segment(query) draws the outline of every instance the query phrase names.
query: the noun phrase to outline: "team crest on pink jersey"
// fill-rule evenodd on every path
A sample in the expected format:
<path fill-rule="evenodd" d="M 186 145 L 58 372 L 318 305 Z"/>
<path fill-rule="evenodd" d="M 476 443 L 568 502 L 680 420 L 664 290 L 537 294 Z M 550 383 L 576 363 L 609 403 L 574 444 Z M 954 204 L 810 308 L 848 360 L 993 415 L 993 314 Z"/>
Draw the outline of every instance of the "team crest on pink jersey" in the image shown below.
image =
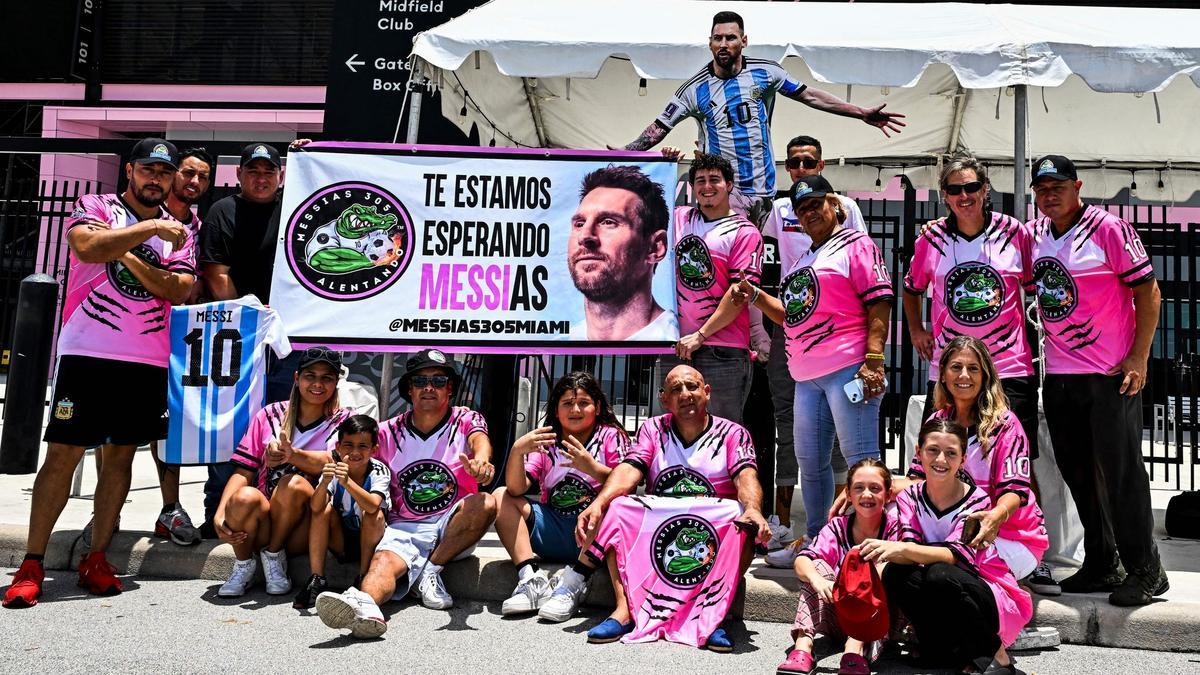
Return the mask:
<path fill-rule="evenodd" d="M 818 279 L 811 267 L 803 267 L 787 277 L 782 284 L 781 301 L 784 306 L 786 326 L 796 326 L 808 319 L 817 305 L 820 291 Z"/>
<path fill-rule="evenodd" d="M 701 290 L 711 287 L 715 281 L 714 264 L 707 247 L 701 237 L 694 235 L 688 235 L 679 241 L 676 247 L 677 277 L 680 283 L 691 290 Z"/>
<path fill-rule="evenodd" d="M 689 588 L 695 586 L 703 581 L 715 563 L 719 546 L 719 542 L 715 528 L 706 520 L 693 515 L 680 515 L 665 521 L 656 531 L 652 541 L 654 564 L 660 578 L 675 588 Z"/>
<path fill-rule="evenodd" d="M 716 497 L 716 491 L 711 482 L 700 473 L 689 468 L 677 466 L 661 472 L 656 478 L 651 492 L 656 495 L 670 497 Z"/>
<path fill-rule="evenodd" d="M 134 300 L 150 300 L 152 295 L 123 263 L 119 259 L 109 262 L 106 266 L 107 277 L 112 286 L 123 295 Z M 160 259 L 156 252 L 148 246 L 139 245 L 129 252 L 153 267 L 159 267 Z"/>
<path fill-rule="evenodd" d="M 1051 257 L 1044 257 L 1034 262 L 1033 275 L 1037 290 L 1037 299 L 1042 316 L 1048 321 L 1058 321 L 1070 315 L 1078 303 L 1078 290 L 1070 274 L 1058 259 Z"/>
<path fill-rule="evenodd" d="M 956 266 L 950 270 L 945 279 L 945 306 L 954 319 L 963 324 L 974 326 L 987 324 L 1000 316 L 1004 290 L 1003 281 L 999 274 L 990 266 L 984 263 L 971 262 Z"/>
<path fill-rule="evenodd" d="M 557 511 L 567 516 L 575 516 L 582 512 L 596 495 L 596 490 L 590 485 L 573 474 L 567 474 L 553 486 L 548 496 L 548 504 Z"/>
<path fill-rule="evenodd" d="M 400 492 L 406 506 L 413 512 L 419 514 L 435 514 L 453 504 L 458 492 L 458 486 L 449 467 L 437 460 L 422 460 L 409 465 L 398 475 L 398 482 L 401 488 Z"/>

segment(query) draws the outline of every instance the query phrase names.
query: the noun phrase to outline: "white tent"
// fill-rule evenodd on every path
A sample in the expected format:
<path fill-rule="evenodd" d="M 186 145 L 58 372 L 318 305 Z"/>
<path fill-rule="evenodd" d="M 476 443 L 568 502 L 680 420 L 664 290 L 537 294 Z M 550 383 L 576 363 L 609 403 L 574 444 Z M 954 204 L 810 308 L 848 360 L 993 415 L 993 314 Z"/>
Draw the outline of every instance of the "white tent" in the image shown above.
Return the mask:
<path fill-rule="evenodd" d="M 413 50 L 420 71 L 442 90 L 442 113 L 466 130 L 477 124 L 484 144 L 590 148 L 627 144 L 661 111 L 672 92 L 711 59 L 706 40 L 714 12 L 730 8 L 745 17 L 749 56 L 779 60 L 796 78 L 864 106 L 883 102 L 908 116 L 906 131 L 890 140 L 862 122 L 822 113 L 781 97 L 776 100 L 772 129 L 776 158 L 784 157 L 785 141 L 802 132 L 822 139 L 831 181 L 842 189 L 872 189 L 881 171 L 883 179 L 903 171 L 917 187 L 934 187 L 938 159 L 957 150 L 971 151 L 991 164 L 994 184 L 1008 192 L 1014 184 L 1013 159 L 1053 152 L 1070 156 L 1079 164 L 1086 197 L 1110 197 L 1136 179 L 1139 198 L 1183 202 L 1200 188 L 1200 10 L 948 4 L 694 2 L 686 0 L 607 0 L 601 1 L 497 0 L 420 35 Z M 690 149 L 698 129 L 687 121 L 674 130 L 664 143 Z M 1028 110 L 1025 148 L 1019 148 L 1014 114 Z"/>

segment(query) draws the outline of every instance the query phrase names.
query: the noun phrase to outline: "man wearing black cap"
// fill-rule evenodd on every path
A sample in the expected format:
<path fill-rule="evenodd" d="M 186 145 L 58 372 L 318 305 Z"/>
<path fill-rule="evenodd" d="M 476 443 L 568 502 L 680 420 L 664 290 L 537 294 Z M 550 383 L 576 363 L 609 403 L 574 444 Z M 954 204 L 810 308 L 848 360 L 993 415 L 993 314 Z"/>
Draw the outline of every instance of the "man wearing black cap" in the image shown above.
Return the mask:
<path fill-rule="evenodd" d="M 1034 164 L 1032 186 L 1036 203 L 1044 217 L 1033 221 L 1033 273 L 1026 290 L 1036 294 L 1045 338 L 1044 406 L 1055 457 L 1075 501 L 1084 529 L 1085 560 L 1080 571 L 1060 582 L 1063 592 L 1111 591 L 1109 602 L 1122 606 L 1146 605 L 1170 587 L 1153 540 L 1154 526 L 1148 480 L 1142 455 L 1142 406 L 1140 392 L 1145 384 L 1148 359 L 1159 315 L 1161 297 L 1150 260 L 1136 230 L 1125 221 L 1097 207 L 1083 204 L 1079 192 L 1082 185 L 1071 159 L 1050 154 Z"/>
<path fill-rule="evenodd" d="M 426 607 L 447 610 L 454 604 L 440 577 L 446 563 L 469 556 L 496 516 L 496 504 L 491 494 L 478 488 L 491 482 L 494 472 L 486 423 L 478 412 L 450 404 L 462 381 L 455 363 L 437 349 L 422 350 L 409 359 L 398 389 L 412 404 L 411 410 L 380 424 L 377 458 L 392 470 L 392 507 L 386 515 L 388 526 L 359 588 L 352 587 L 343 593 L 321 593 L 316 602 L 317 613 L 328 626 L 336 629 L 349 628 L 356 638 L 378 637 L 388 629 L 378 605 L 414 590 Z"/>
<path fill-rule="evenodd" d="M 104 446 L 104 457 L 96 489 L 93 537 L 79 564 L 79 585 L 91 593 L 106 595 L 122 592 L 122 584 L 104 555 L 129 488 L 133 455 L 137 447 L 166 436 L 168 340 L 167 321 L 172 305 L 185 301 L 195 280 L 194 238 L 188 228 L 170 217 L 162 208 L 178 167 L 178 151 L 172 143 L 152 137 L 136 143 L 125 168 L 128 185 L 123 194 L 89 195 L 80 198 L 66 223 L 69 251 L 69 269 L 50 418 L 46 430 L 47 456 L 34 483 L 26 556 L 2 602 L 8 608 L 37 604 L 43 578 L 42 560 L 53 527 L 68 499 L 73 473 L 87 447 Z"/>

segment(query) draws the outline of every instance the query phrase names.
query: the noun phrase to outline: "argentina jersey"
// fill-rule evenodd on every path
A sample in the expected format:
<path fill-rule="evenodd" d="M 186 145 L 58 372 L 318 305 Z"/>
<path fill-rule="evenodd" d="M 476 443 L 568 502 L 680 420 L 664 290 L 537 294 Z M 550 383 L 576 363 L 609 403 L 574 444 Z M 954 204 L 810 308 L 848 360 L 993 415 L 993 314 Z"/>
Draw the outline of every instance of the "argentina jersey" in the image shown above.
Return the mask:
<path fill-rule="evenodd" d="M 160 459 L 170 464 L 208 464 L 229 461 L 234 449 L 247 431 L 251 418 L 263 407 L 266 358 L 263 346 L 269 346 L 281 359 L 292 350 L 277 314 L 261 304 L 255 296 L 249 295 L 240 299 L 206 304 L 175 307 L 171 312 L 169 333 L 170 349 L 168 396 L 169 409 L 167 442 L 159 446 Z"/>
<path fill-rule="evenodd" d="M 742 70 L 733 78 L 725 79 L 716 76 L 711 63 L 682 85 L 656 121 L 670 130 L 686 117 L 694 117 L 699 123 L 700 146 L 705 153 L 722 156 L 730 161 L 734 169 L 736 186 L 743 195 L 759 197 L 774 197 L 776 175 L 771 145 L 769 125 L 776 91 L 788 96 L 794 96 L 805 89 L 805 85 L 795 80 L 778 62 L 744 57 Z"/>

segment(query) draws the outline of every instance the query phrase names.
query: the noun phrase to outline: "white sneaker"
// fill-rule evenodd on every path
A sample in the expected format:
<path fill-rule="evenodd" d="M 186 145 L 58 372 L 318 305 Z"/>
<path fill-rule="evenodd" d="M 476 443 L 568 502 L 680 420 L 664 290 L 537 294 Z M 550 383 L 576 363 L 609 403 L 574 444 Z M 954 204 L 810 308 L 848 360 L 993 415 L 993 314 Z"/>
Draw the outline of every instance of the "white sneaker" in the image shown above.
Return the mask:
<path fill-rule="evenodd" d="M 266 584 L 266 592 L 270 595 L 280 595 L 289 593 L 292 587 L 291 581 L 287 573 L 287 559 L 286 550 L 272 553 L 263 548 L 261 556 Z"/>
<path fill-rule="evenodd" d="M 516 587 L 511 597 L 505 600 L 502 605 L 501 612 L 503 616 L 517 615 L 536 611 L 545 603 L 552 593 L 551 582 L 544 571 L 538 570 L 527 575 Z"/>
<path fill-rule="evenodd" d="M 768 553 L 765 557 L 765 561 L 767 565 L 774 568 L 791 569 L 800 552 L 804 547 L 806 541 L 805 537 L 798 537 L 779 550 Z"/>
<path fill-rule="evenodd" d="M 771 532 L 771 537 L 767 544 L 767 551 L 775 551 L 783 548 L 794 539 L 792 528 L 781 524 L 777 515 L 772 515 L 767 520 L 768 525 Z"/>
<path fill-rule="evenodd" d="M 423 605 L 428 608 L 441 610 L 450 609 L 453 605 L 453 599 L 445 588 L 441 575 L 443 567 L 429 563 L 422 571 L 418 585 L 418 591 Z"/>
<path fill-rule="evenodd" d="M 323 592 L 316 598 L 316 610 L 323 623 L 331 628 L 338 629 L 350 628 L 352 635 L 357 638 L 366 639 L 380 637 L 387 631 L 387 623 L 378 606 L 370 596 L 352 586 L 343 593 Z"/>
<path fill-rule="evenodd" d="M 257 568 L 257 561 L 253 558 L 246 560 L 235 560 L 232 572 L 227 582 L 221 586 L 217 593 L 218 597 L 225 598 L 233 598 L 242 596 L 253 581 Z"/>
<path fill-rule="evenodd" d="M 588 590 L 588 585 L 584 577 L 572 569 L 566 568 L 556 579 L 550 597 L 544 601 L 538 612 L 539 618 L 557 623 L 566 621 L 572 617 Z"/>

